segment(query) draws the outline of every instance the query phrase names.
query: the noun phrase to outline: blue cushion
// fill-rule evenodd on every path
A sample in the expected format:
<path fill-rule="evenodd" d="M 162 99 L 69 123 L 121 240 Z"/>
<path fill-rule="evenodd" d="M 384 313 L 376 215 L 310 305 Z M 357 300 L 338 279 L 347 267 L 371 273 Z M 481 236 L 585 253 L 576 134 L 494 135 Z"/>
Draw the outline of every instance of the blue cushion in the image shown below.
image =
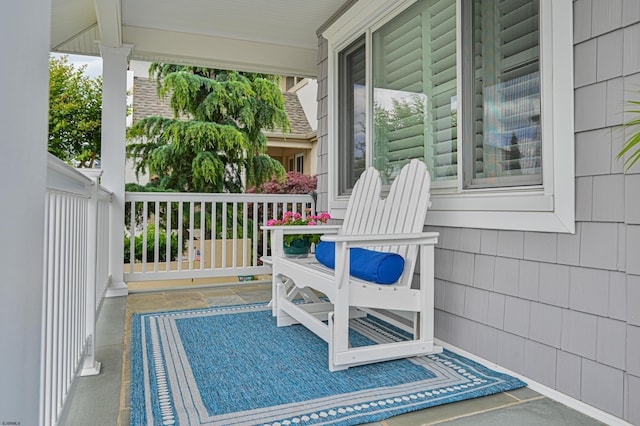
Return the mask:
<path fill-rule="evenodd" d="M 402 274 L 405 262 L 402 256 L 395 253 L 382 252 L 359 248 L 352 248 L 350 251 L 350 275 L 368 281 L 374 282 L 380 284 L 392 284 L 396 282 Z M 317 260 L 324 265 L 333 269 L 335 268 L 335 243 L 322 241 L 317 245 L 315 255 Z"/>

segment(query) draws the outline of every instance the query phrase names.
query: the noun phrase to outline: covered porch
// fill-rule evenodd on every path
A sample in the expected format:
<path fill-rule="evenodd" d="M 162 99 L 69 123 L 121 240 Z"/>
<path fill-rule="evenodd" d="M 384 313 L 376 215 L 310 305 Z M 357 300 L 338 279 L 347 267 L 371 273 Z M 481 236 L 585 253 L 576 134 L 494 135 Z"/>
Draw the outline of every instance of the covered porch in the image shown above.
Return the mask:
<path fill-rule="evenodd" d="M 170 271 L 155 252 L 140 272 L 124 265 L 123 224 L 136 219 L 125 214 L 128 201 L 158 211 L 160 203 L 186 203 L 188 215 L 195 213 L 195 206 L 229 202 L 232 210 L 245 211 L 244 201 L 193 198 L 140 200 L 125 192 L 126 71 L 129 59 L 176 63 L 318 78 L 319 128 L 318 168 L 321 188 L 315 209 L 321 212 L 330 208 L 330 183 L 336 173 L 334 135 L 326 128 L 331 111 L 326 97 L 337 92 L 337 83 L 328 77 L 329 47 L 321 32 L 331 24 L 357 18 L 348 13 L 357 0 L 259 2 L 255 0 L 181 3 L 123 0 L 26 0 L 7 3 L 0 17 L 1 48 L 6 63 L 0 75 L 0 126 L 3 130 L 3 154 L 0 158 L 0 186 L 4 204 L 0 229 L 0 265 L 3 270 L 0 323 L 5 347 L 1 369 L 0 420 L 9 424 L 117 424 L 127 424 L 126 362 L 128 312 L 220 305 L 268 298 L 268 283 L 241 283 L 209 290 L 131 295 L 128 282 L 167 278 L 160 275 Z M 568 183 L 567 199 L 575 233 L 511 226 L 497 230 L 481 220 L 461 226 L 446 220 L 470 217 L 470 210 L 448 216 L 443 208 L 432 226 L 444 236 L 436 254 L 436 335 L 494 364 L 503 364 L 519 374 L 533 376 L 534 389 L 474 401 L 479 405 L 462 403 L 399 417 L 384 424 L 418 424 L 450 421 L 454 424 L 494 424 L 506 415 L 537 425 L 541 411 L 546 424 L 587 424 L 594 420 L 550 400 L 550 396 L 609 424 L 638 420 L 639 365 L 634 355 L 640 346 L 637 296 L 640 271 L 633 260 L 638 252 L 637 173 L 626 176 L 615 160 L 614 148 L 621 145 L 610 129 L 620 124 L 624 87 L 631 88 L 640 72 L 640 60 L 621 63 L 619 69 L 607 69 L 591 74 L 576 77 L 576 104 L 575 131 L 581 143 L 573 166 L 573 137 L 567 138 L 571 159 L 562 175 Z M 47 158 L 47 128 L 48 56 L 50 52 L 101 55 L 104 63 L 102 159 L 100 182 Z M 586 0 L 573 1 L 578 28 L 574 43 L 581 45 L 576 54 L 586 55 L 599 36 L 625 32 L 629 54 L 640 20 L 640 11 L 626 4 L 610 15 Z M 233 277 L 269 273 L 256 259 L 258 240 L 244 237 L 241 245 L 255 251 L 229 249 Z M 180 280 L 225 275 L 196 261 L 191 244 L 178 263 Z M 583 110 L 600 91 L 606 91 L 608 110 Z M 411 3 L 375 1 L 377 13 Z M 192 236 L 203 230 L 192 219 L 190 229 Z M 47 287 L 60 281 L 75 287 Z M 599 16 L 619 16 L 601 24 Z M 603 383 L 607 393 L 588 385 Z M 603 56 L 597 64 L 616 63 Z M 572 137 L 574 116 L 567 117 Z M 609 136 L 605 150 L 598 141 Z"/>
<path fill-rule="evenodd" d="M 249 239 L 249 235 L 259 235 L 257 227 L 279 210 L 315 209 L 314 199 L 305 195 L 262 196 L 256 195 L 125 193 L 126 217 L 134 234 L 154 244 L 155 250 L 142 252 L 140 261 L 122 265 L 129 288 L 126 295 L 107 296 L 110 290 L 108 236 L 113 232 L 109 229 L 108 214 L 113 205 L 111 193 L 84 175 L 50 157 L 48 166 L 46 248 L 48 266 L 61 264 L 48 270 L 46 306 L 47 342 L 53 342 L 45 356 L 45 386 L 52 398 L 46 408 L 50 416 L 57 416 L 50 424 L 74 425 L 79 424 L 130 425 L 132 315 L 137 313 L 194 309 L 269 302 L 272 296 L 269 267 L 258 263 L 258 249 L 267 250 L 267 240 L 261 237 Z M 552 425 L 597 425 L 601 422 L 537 392 L 535 386 L 414 412 L 388 419 L 379 424 L 394 425 L 434 424 L 446 422 L 457 424 L 494 424 L 499 419 L 537 424 L 543 420 Z M 178 222 L 188 224 L 181 238 L 178 261 L 161 260 L 154 229 L 165 227 L 171 234 L 171 214 L 181 216 Z M 204 226 L 202 212 L 212 213 L 212 209 L 229 212 L 231 216 L 223 215 L 220 227 L 240 236 L 216 245 L 204 237 L 217 225 Z M 243 224 L 243 217 L 253 217 L 255 225 L 252 231 L 237 233 Z M 72 224 L 87 221 L 88 234 L 78 234 Z M 238 281 L 237 276 L 262 278 L 262 280 Z M 136 258 L 136 245 L 131 241 L 130 258 Z M 198 250 L 198 241 L 207 241 L 202 252 Z M 85 272 L 96 280 L 82 281 Z"/>

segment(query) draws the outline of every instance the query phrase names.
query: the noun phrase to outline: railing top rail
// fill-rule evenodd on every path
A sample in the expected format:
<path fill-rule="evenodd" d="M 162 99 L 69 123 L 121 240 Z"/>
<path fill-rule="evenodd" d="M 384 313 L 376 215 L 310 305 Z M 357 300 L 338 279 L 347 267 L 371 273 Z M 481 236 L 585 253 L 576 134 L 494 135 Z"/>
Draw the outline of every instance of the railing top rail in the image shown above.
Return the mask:
<path fill-rule="evenodd" d="M 245 202 L 250 201 L 270 203 L 271 202 L 309 202 L 314 200 L 310 194 L 247 194 L 225 193 L 185 193 L 163 192 L 126 192 L 125 197 L 125 201 L 148 201 L 203 202 Z"/>
<path fill-rule="evenodd" d="M 61 191 L 78 195 L 86 196 L 90 196 L 90 189 L 97 178 L 101 175 L 102 171 L 98 169 L 85 169 L 79 170 L 70 166 L 50 153 L 48 154 L 47 185 L 47 189 Z M 99 184 L 97 189 L 100 199 L 107 200 L 112 197 L 114 192 Z"/>
<path fill-rule="evenodd" d="M 101 185 L 99 185 L 98 188 L 98 193 L 104 195 L 108 195 L 109 197 L 113 195 L 113 192 L 105 187 Z"/>
<path fill-rule="evenodd" d="M 103 174 L 103 170 L 99 168 L 78 168 L 80 169 L 74 169 L 90 179 L 94 182 L 99 182 L 100 178 Z M 99 194 L 104 198 L 105 194 L 110 197 L 114 194 L 112 191 L 102 185 L 98 183 L 97 190 L 98 194 Z"/>
<path fill-rule="evenodd" d="M 52 154 L 48 152 L 48 168 L 52 169 L 59 173 L 64 174 L 77 180 L 91 184 L 92 180 L 76 169 L 72 167 Z"/>
<path fill-rule="evenodd" d="M 88 190 L 93 183 L 91 179 L 75 169 L 56 157 L 49 153 L 47 163 L 47 188 L 51 190 L 58 190 L 77 194 L 88 195 Z"/>

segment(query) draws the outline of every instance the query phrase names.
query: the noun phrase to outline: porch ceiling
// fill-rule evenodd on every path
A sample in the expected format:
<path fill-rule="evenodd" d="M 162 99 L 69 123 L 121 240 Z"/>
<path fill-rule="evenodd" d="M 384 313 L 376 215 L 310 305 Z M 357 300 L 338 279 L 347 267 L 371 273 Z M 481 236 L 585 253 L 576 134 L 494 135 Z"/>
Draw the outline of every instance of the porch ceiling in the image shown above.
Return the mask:
<path fill-rule="evenodd" d="M 303 76 L 317 76 L 317 29 L 336 13 L 354 2 L 346 0 L 101 0 L 52 0 L 52 24 L 51 51 L 76 54 L 100 56 L 96 41 L 112 48 L 125 44 L 133 46 L 132 59 L 193 64 L 215 67 Z"/>

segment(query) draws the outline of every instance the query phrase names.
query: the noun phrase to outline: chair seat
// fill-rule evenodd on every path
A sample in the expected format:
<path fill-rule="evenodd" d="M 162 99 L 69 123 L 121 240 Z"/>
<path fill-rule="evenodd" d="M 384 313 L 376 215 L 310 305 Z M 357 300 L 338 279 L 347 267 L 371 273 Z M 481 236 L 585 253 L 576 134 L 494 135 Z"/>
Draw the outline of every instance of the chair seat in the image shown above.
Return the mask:
<path fill-rule="evenodd" d="M 311 273 L 312 270 L 314 274 L 320 280 L 327 281 L 327 291 L 331 292 L 331 288 L 335 287 L 335 270 L 322 264 L 313 257 L 310 257 L 302 259 L 289 259 L 285 258 L 278 261 L 283 265 L 287 264 L 290 266 L 284 266 L 283 269 L 287 269 L 298 268 L 305 271 L 305 273 Z M 389 286 L 386 285 L 373 283 L 356 277 L 350 276 L 349 280 L 352 285 L 361 286 L 378 286 L 382 289 Z M 305 283 L 301 282 L 298 286 L 305 287 Z M 320 284 L 316 284 L 312 287 L 318 287 Z"/>

